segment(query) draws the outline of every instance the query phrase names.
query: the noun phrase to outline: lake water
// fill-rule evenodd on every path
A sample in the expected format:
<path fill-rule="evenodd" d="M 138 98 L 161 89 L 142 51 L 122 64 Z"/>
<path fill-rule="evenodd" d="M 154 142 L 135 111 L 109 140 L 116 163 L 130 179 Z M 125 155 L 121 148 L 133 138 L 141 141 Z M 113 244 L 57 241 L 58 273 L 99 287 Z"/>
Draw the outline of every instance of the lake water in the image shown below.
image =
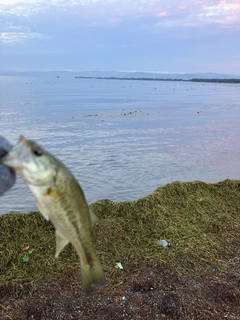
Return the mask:
<path fill-rule="evenodd" d="M 224 84 L 123 80 L 111 80 L 64 78 L 2 77 L 0 81 L 0 134 L 15 145 L 20 134 L 35 140 L 61 160 L 73 173 L 81 185 L 89 203 L 105 198 L 117 201 L 140 198 L 154 191 L 157 187 L 177 180 L 186 181 L 200 180 L 206 182 L 216 182 L 227 178 L 240 179 L 240 84 Z M 25 212 L 37 209 L 34 200 L 21 178 L 18 178 L 14 187 L 0 198 L 0 214 L 12 211 Z"/>

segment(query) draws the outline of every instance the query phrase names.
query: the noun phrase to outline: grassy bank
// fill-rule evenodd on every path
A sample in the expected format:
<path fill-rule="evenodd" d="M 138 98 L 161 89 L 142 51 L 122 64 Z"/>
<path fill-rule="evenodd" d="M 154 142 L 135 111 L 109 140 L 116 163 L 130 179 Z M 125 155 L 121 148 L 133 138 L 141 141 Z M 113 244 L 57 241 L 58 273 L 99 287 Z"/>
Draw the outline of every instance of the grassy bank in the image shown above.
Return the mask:
<path fill-rule="evenodd" d="M 124 281 L 129 273 L 137 269 L 142 263 L 156 259 L 161 265 L 171 265 L 178 273 L 194 275 L 202 270 L 212 272 L 215 268 L 221 269 L 221 261 L 231 259 L 240 255 L 240 180 L 226 180 L 212 185 L 197 181 L 187 183 L 175 182 L 156 189 L 152 194 L 135 201 L 114 202 L 106 199 L 95 202 L 91 206 L 97 215 L 102 218 L 101 222 L 93 228 L 93 242 L 107 276 L 108 288 L 115 288 Z M 44 220 L 37 211 L 26 214 L 13 213 L 0 216 L 0 284 L 26 279 L 30 281 L 38 279 L 58 279 L 67 278 L 80 282 L 80 269 L 77 255 L 70 244 L 65 248 L 58 259 L 54 259 L 55 249 L 55 236 L 54 229 L 50 223 Z M 171 243 L 171 247 L 165 248 L 157 244 L 159 239 L 164 239 Z M 116 262 L 121 262 L 124 269 L 120 270 L 115 268 Z"/>

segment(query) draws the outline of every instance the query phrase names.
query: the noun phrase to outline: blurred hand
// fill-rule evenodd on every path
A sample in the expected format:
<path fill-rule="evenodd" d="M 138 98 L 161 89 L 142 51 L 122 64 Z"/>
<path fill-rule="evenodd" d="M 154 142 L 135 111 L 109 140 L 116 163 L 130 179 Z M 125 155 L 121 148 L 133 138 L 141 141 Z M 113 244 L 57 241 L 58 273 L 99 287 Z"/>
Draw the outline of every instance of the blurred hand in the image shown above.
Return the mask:
<path fill-rule="evenodd" d="M 2 195 L 14 185 L 16 179 L 16 175 L 15 174 L 11 169 L 4 165 L 0 163 L 0 196 Z M 0 137 L 0 159 L 3 157 L 11 150 L 12 146 L 6 139 L 1 136 Z"/>

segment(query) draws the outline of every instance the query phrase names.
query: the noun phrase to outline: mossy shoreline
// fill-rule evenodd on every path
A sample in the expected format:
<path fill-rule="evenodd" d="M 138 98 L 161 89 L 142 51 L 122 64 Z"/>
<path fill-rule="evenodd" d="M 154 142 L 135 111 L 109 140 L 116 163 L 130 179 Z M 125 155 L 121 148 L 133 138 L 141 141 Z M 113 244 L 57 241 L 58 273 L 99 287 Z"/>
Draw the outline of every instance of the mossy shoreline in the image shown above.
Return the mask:
<path fill-rule="evenodd" d="M 227 180 L 210 184 L 199 181 L 187 182 L 181 182 L 177 181 L 158 188 L 152 193 L 138 200 L 117 202 L 104 199 L 91 204 L 92 209 L 102 219 L 94 228 L 92 234 L 94 246 L 106 273 L 109 290 L 113 289 L 123 283 L 128 274 L 136 270 L 144 263 L 155 261 L 161 265 L 169 265 L 179 273 L 195 275 L 203 270 L 210 273 L 216 268 L 220 270 L 224 261 L 228 261 L 235 258 L 240 259 L 240 180 Z M 33 281 L 41 279 L 62 279 L 67 278 L 73 281 L 80 282 L 80 271 L 78 257 L 70 244 L 65 248 L 58 259 L 54 259 L 55 249 L 55 232 L 51 224 L 43 219 L 39 212 L 31 212 L 26 214 L 14 213 L 5 214 L 0 216 L 0 285 L 11 282 L 16 282 L 24 280 Z M 171 246 L 166 249 L 156 243 L 160 238 L 170 242 Z M 116 262 L 121 262 L 124 269 L 120 270 L 115 268 Z M 26 255 L 28 255 L 28 261 L 23 262 Z"/>

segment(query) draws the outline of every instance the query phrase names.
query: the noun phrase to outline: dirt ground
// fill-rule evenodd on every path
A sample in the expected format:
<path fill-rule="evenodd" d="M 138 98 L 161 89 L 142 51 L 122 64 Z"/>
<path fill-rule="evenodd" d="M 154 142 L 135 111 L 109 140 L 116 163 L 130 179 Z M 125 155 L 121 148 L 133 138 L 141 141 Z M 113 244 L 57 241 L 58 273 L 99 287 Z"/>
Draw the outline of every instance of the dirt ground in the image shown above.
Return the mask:
<path fill-rule="evenodd" d="M 94 245 L 107 279 L 107 286 L 103 288 L 95 288 L 90 298 L 86 298 L 81 285 L 81 275 L 78 255 L 70 244 L 65 248 L 58 259 L 54 259 L 55 247 L 55 234 L 53 226 L 42 218 L 39 212 L 23 214 L 8 214 L 0 216 L 0 320 L 112 320 L 133 319 L 190 320 L 240 320 L 240 184 L 239 180 L 226 180 L 215 184 L 208 184 L 196 181 L 187 183 L 175 182 L 159 188 L 149 195 L 136 201 L 115 202 L 105 199 L 92 204 L 93 211 L 101 218 L 101 222 L 93 228 L 92 237 Z M 172 246 L 165 248 L 157 243 L 158 239 L 166 239 Z M 123 270 L 115 268 L 117 260 L 123 264 Z M 30 247 L 30 251 L 26 251 L 26 247 Z"/>
<path fill-rule="evenodd" d="M 185 319 L 211 320 L 228 319 L 235 320 L 240 319 L 240 261 L 237 257 L 229 261 L 222 261 L 221 273 L 219 270 L 201 271 L 196 275 L 183 276 L 171 269 L 171 266 L 162 266 L 153 261 L 146 263 L 133 273 L 129 275 L 119 287 L 110 293 L 107 286 L 103 288 L 95 288 L 94 292 L 90 298 L 85 297 L 80 285 L 67 280 L 43 280 L 35 282 L 24 281 L 16 284 L 2 285 L 0 289 L 0 319 L 25 320 L 75 319 L 88 320 L 96 319 L 101 320 L 142 319 Z"/>

